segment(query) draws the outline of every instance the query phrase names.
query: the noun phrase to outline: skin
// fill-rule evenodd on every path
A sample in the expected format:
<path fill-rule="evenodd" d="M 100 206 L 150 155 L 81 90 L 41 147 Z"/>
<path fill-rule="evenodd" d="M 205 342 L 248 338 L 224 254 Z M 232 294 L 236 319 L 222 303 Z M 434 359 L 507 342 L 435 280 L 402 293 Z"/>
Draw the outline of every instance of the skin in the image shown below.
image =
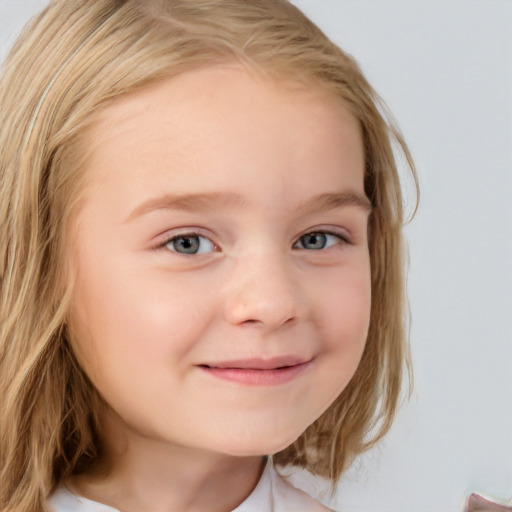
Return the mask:
<path fill-rule="evenodd" d="M 126 512 L 142 511 L 231 511 L 251 493 L 261 473 L 263 456 L 286 448 L 329 407 L 354 375 L 365 345 L 370 313 L 370 269 L 367 238 L 368 209 L 364 195 L 364 156 L 358 121 L 327 93 L 315 89 L 270 82 L 233 64 L 190 71 L 122 98 L 99 113 L 87 136 L 86 188 L 72 228 L 72 250 L 76 287 L 70 319 L 71 337 L 80 362 L 109 407 L 102 414 L 103 436 L 107 454 L 101 471 L 74 478 L 68 485 L 78 493 Z M 227 361 L 252 358 L 267 362 L 282 356 L 305 361 L 290 379 L 273 382 L 240 382 L 218 377 L 205 366 Z M 217 194 L 214 201 L 175 200 L 175 195 Z M 344 193 L 335 201 L 305 205 L 321 194 Z M 198 254 L 181 254 L 181 244 L 198 243 Z M 305 236 L 324 231 L 334 234 Z M 189 240 L 171 238 L 188 234 Z"/>

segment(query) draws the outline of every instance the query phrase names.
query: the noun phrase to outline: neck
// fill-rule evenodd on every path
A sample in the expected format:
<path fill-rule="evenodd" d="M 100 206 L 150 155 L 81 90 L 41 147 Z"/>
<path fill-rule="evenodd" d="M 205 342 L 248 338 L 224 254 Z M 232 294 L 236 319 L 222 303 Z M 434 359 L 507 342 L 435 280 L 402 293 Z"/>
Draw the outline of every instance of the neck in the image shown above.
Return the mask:
<path fill-rule="evenodd" d="M 102 424 L 107 426 L 103 433 L 105 456 L 95 469 L 88 473 L 74 476 L 68 483 L 68 487 L 81 496 L 110 506 L 125 512 L 136 512 L 149 509 L 153 512 L 196 512 L 207 510 L 214 512 L 229 512 L 245 500 L 257 484 L 263 469 L 264 459 L 258 456 L 237 457 L 165 442 L 120 428 L 119 424 L 110 418 Z"/>

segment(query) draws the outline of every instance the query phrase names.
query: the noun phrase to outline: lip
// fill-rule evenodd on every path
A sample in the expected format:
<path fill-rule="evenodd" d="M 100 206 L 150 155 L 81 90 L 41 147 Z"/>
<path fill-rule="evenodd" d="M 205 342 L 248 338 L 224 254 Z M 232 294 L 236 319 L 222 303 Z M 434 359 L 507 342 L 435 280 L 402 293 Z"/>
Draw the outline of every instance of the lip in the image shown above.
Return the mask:
<path fill-rule="evenodd" d="M 242 384 L 249 385 L 269 386 L 283 384 L 292 380 L 297 377 L 309 367 L 313 360 L 291 355 L 292 356 L 282 356 L 265 359 L 256 358 L 226 361 L 204 364 L 198 366 L 202 371 L 213 377 Z"/>

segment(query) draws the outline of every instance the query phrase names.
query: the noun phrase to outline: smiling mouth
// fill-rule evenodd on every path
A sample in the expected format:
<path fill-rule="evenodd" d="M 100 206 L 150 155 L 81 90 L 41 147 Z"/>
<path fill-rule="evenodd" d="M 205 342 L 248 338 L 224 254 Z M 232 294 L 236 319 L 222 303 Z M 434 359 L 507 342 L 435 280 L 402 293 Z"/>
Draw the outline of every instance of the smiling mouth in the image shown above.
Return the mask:
<path fill-rule="evenodd" d="M 265 360 L 261 359 L 255 359 L 232 361 L 197 365 L 201 370 L 215 378 L 226 380 L 242 384 L 249 385 L 272 386 L 286 383 L 294 379 L 304 372 L 311 364 L 313 360 L 287 356 Z"/>

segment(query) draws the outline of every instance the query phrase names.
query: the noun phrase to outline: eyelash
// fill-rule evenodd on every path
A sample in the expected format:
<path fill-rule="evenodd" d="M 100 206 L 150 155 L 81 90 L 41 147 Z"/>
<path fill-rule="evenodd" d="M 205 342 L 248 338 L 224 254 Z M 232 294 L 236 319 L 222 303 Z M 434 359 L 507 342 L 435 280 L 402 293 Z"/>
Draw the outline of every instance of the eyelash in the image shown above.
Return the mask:
<path fill-rule="evenodd" d="M 292 249 L 298 250 L 321 251 L 326 250 L 336 245 L 352 245 L 352 242 L 347 237 L 337 233 L 325 230 L 316 230 L 307 232 L 300 236 L 292 245 Z M 194 256 L 198 254 L 202 254 L 205 252 L 195 252 L 189 253 L 176 251 L 169 248 L 169 244 L 178 240 L 193 239 L 195 238 L 207 240 L 211 245 L 214 251 L 205 251 L 208 252 L 218 252 L 218 246 L 207 237 L 198 233 L 191 232 L 181 234 L 167 238 L 164 242 L 159 245 L 157 249 L 162 249 L 179 254 Z M 337 242 L 331 244 L 327 247 L 324 246 L 316 249 L 307 249 L 303 247 L 296 247 L 299 243 L 303 244 L 302 239 L 308 236 L 318 236 L 320 235 L 326 237 L 333 237 L 337 239 Z"/>
<path fill-rule="evenodd" d="M 337 243 L 334 243 L 325 248 L 325 246 L 318 249 L 309 249 L 312 250 L 316 250 L 318 251 L 327 249 L 335 245 L 344 245 L 351 244 L 347 237 L 342 235 L 338 233 L 333 232 L 324 230 L 314 230 L 316 231 L 311 231 L 301 235 L 293 245 L 292 248 L 297 248 L 295 247 L 304 237 L 311 236 L 316 236 L 320 235 L 326 237 L 333 237 L 337 239 Z M 303 247 L 302 250 L 309 250 Z"/>
<path fill-rule="evenodd" d="M 173 250 L 168 247 L 170 243 L 180 240 L 191 239 L 195 238 L 207 240 L 215 250 L 218 246 L 207 237 L 203 235 L 196 233 L 192 232 L 190 233 L 184 233 L 179 235 L 173 236 L 165 240 L 159 247 L 159 248 L 167 250 L 171 252 L 174 252 L 178 254 L 189 255 L 194 256 L 201 253 L 200 252 L 190 253 L 182 253 Z"/>

